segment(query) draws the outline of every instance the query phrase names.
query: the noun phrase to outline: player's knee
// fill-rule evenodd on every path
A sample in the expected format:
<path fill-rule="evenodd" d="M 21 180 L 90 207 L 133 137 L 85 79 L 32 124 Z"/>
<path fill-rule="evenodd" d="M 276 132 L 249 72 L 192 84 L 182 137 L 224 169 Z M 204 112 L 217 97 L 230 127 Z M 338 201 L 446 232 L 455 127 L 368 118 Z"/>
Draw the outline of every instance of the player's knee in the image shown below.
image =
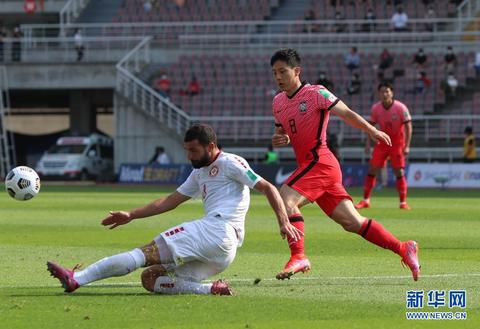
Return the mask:
<path fill-rule="evenodd" d="M 363 222 L 361 219 L 354 216 L 346 216 L 341 220 L 339 222 L 341 226 L 342 226 L 344 230 L 348 232 L 357 233 L 361 228 Z"/>
<path fill-rule="evenodd" d="M 342 226 L 345 231 L 353 233 L 357 233 L 361 228 L 361 224 L 357 221 L 349 221 L 344 223 L 343 222 Z"/>
<path fill-rule="evenodd" d="M 287 196 L 283 197 L 282 195 L 282 198 L 288 214 L 298 213 L 299 209 L 298 210 L 298 205 L 296 201 L 292 199 Z"/>
<path fill-rule="evenodd" d="M 167 274 L 165 269 L 163 266 L 159 265 L 155 265 L 150 267 L 143 271 L 141 275 L 141 279 L 142 285 L 147 291 L 154 292 L 155 283 L 159 276 L 164 276 Z"/>
<path fill-rule="evenodd" d="M 397 178 L 400 178 L 404 176 L 404 170 L 400 168 L 401 169 L 394 169 L 394 173 Z"/>
<path fill-rule="evenodd" d="M 379 169 L 375 167 L 370 165 L 368 171 L 368 175 L 372 176 L 376 176 Z"/>

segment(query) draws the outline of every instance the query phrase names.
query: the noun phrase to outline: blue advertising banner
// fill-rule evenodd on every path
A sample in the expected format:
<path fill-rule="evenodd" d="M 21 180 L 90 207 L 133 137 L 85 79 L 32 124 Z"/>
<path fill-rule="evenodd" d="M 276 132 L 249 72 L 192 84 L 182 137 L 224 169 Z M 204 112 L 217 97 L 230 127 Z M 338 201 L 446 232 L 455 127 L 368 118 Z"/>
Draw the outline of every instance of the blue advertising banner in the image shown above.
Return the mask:
<path fill-rule="evenodd" d="M 279 186 L 294 172 L 297 167 L 293 164 L 279 165 L 272 165 L 260 164 L 260 165 L 251 166 L 259 175 L 273 184 Z M 348 187 L 363 186 L 365 177 L 368 171 L 368 164 L 342 164 L 341 166 L 343 178 L 343 186 Z M 387 176 L 388 186 L 395 186 L 395 177 L 390 167 L 389 166 Z"/>
<path fill-rule="evenodd" d="M 149 164 L 122 164 L 120 168 L 118 181 L 122 183 L 162 184 L 169 185 L 179 185 L 185 181 L 192 169 L 191 164 L 184 164 L 180 165 L 176 164 L 169 165 Z"/>
<path fill-rule="evenodd" d="M 167 185 L 179 185 L 183 183 L 191 172 L 192 168 L 190 164 L 175 164 L 169 165 L 147 164 L 122 164 L 120 168 L 119 179 L 120 183 L 164 184 Z M 258 174 L 273 184 L 278 186 L 282 184 L 297 168 L 295 164 L 276 165 L 259 164 L 257 165 L 252 165 L 252 169 Z M 368 170 L 368 164 L 342 164 L 343 184 L 346 187 L 363 186 L 364 180 Z M 395 177 L 390 167 L 388 169 L 388 186 L 395 186 Z"/>

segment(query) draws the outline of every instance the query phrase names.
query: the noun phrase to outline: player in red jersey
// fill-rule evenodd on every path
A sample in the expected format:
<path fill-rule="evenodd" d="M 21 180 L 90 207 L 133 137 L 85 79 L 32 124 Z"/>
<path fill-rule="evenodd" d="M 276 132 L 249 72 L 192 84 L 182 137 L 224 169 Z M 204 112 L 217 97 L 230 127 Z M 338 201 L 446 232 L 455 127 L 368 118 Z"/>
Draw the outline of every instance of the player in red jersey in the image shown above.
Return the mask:
<path fill-rule="evenodd" d="M 376 182 L 376 176 L 380 169 L 385 167 L 387 158 L 390 157 L 391 165 L 397 178 L 396 185 L 399 195 L 401 209 L 411 210 L 406 201 L 407 193 L 407 182 L 404 174 L 405 162 L 405 156 L 410 152 L 410 144 L 412 133 L 411 117 L 408 108 L 401 102 L 393 99 L 393 86 L 388 82 L 379 83 L 378 90 L 380 101 L 372 106 L 370 123 L 373 125 L 379 124 L 381 130 L 386 132 L 391 139 L 392 145 L 379 144 L 375 145 L 370 162 L 368 173 L 365 179 L 364 190 L 364 199 L 355 206 L 358 209 L 370 207 L 370 198 L 371 192 Z M 367 138 L 365 152 L 370 154 L 370 139 Z"/>
<path fill-rule="evenodd" d="M 303 232 L 304 223 L 300 208 L 310 202 L 316 202 L 325 213 L 347 231 L 357 233 L 370 242 L 399 254 L 404 262 L 411 269 L 414 280 L 417 280 L 420 270 L 417 255 L 418 247 L 415 241 L 401 242 L 379 223 L 372 219 L 368 219 L 360 215 L 352 203 L 352 199 L 343 186 L 341 169 L 337 160 L 329 150 L 326 143 L 326 133 L 330 112 L 337 115 L 348 124 L 364 131 L 374 140 L 387 145 L 391 145 L 390 137 L 385 133 L 377 129 L 348 107 L 334 95 L 321 85 L 312 85 L 300 82 L 301 69 L 299 56 L 295 49 L 281 49 L 273 55 L 270 62 L 274 79 L 281 91 L 273 99 L 273 114 L 275 118 L 275 132 L 272 138 L 272 143 L 275 148 L 291 143 L 294 150 L 298 167 L 281 187 L 280 193 L 287 209 L 287 213 L 292 224 Z M 277 274 L 277 279 L 286 279 L 299 272 L 307 272 L 310 268 L 310 263 L 304 252 L 304 237 L 299 240 L 288 239 L 291 257 L 281 272 Z"/>

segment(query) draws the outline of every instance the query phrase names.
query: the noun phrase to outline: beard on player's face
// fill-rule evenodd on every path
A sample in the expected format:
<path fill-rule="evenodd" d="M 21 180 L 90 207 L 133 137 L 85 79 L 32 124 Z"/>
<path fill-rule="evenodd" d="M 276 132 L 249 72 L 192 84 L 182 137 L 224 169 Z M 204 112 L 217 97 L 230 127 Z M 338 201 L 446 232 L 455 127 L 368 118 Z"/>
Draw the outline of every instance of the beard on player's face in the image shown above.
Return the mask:
<path fill-rule="evenodd" d="M 208 165 L 211 161 L 211 157 L 207 149 L 205 149 L 204 152 L 203 156 L 199 157 L 201 158 L 196 160 L 192 159 L 190 160 L 193 167 L 193 168 L 197 169 Z"/>

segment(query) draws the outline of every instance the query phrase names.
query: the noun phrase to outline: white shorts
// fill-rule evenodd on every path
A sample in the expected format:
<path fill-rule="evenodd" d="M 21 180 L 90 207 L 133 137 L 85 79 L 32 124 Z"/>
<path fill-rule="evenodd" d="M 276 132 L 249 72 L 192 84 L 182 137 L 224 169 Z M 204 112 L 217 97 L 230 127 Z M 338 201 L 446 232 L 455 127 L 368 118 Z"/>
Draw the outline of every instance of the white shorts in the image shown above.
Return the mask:
<path fill-rule="evenodd" d="M 219 218 L 211 217 L 213 218 L 206 217 L 198 220 L 182 223 L 163 232 L 153 240 L 158 244 L 158 240 L 163 238 L 171 252 L 175 263 L 173 264 L 161 264 L 170 272 L 174 272 L 176 276 L 192 281 L 199 282 L 225 270 L 234 260 L 238 243 L 238 239 L 235 229 L 229 224 Z"/>

